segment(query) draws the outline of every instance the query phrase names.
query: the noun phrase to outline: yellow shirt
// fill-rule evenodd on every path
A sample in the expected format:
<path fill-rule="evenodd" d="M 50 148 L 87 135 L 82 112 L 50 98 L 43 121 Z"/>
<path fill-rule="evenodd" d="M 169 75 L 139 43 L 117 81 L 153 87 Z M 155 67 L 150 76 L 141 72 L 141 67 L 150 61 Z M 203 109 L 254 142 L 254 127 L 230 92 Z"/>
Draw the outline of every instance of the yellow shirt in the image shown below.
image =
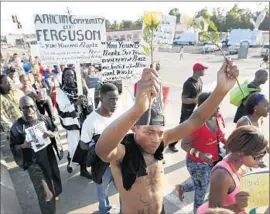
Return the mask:
<path fill-rule="evenodd" d="M 20 90 L 16 89 L 9 91 L 9 94 L 5 95 L 0 95 L 1 111 L 1 125 L 4 126 L 10 126 L 18 119 L 22 116 L 22 113 L 20 109 L 19 108 L 19 101 L 21 97 L 25 96 L 23 92 Z"/>

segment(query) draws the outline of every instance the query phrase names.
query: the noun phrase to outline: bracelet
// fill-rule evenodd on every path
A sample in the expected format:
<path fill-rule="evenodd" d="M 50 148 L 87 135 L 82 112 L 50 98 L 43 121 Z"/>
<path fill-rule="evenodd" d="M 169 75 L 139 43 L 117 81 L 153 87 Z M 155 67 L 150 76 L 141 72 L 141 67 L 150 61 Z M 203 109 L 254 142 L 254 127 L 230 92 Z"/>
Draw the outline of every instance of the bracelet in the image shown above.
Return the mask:
<path fill-rule="evenodd" d="M 194 156 L 195 148 L 192 148 L 189 153 Z"/>

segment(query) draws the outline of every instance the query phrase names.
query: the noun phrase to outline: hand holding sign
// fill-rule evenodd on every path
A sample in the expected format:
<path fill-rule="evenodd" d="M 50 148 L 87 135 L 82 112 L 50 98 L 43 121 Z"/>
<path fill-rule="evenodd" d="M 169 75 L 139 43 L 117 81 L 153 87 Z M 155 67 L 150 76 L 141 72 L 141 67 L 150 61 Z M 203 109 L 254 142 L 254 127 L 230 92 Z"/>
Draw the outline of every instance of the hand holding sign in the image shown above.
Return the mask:
<path fill-rule="evenodd" d="M 235 195 L 236 204 L 240 210 L 244 210 L 244 207 L 245 209 L 248 205 L 248 197 L 250 196 L 249 193 L 245 192 L 240 192 Z"/>
<path fill-rule="evenodd" d="M 141 79 L 138 81 L 136 94 L 136 98 L 135 107 L 137 112 L 139 113 L 143 113 L 147 110 L 149 109 L 149 105 L 151 105 L 151 103 L 158 94 L 160 89 L 159 85 L 158 76 L 157 72 L 153 69 L 149 68 L 145 68 L 143 71 Z"/>
<path fill-rule="evenodd" d="M 242 192 L 246 192 L 246 194 L 242 193 L 238 196 L 237 195 L 236 200 L 240 202 L 240 207 L 238 208 L 245 208 L 246 211 L 250 211 L 252 209 L 256 208 L 269 206 L 269 168 L 265 168 L 267 169 L 256 169 L 256 171 L 254 171 L 245 175 L 245 176 L 241 178 L 241 181 L 240 188 Z M 245 205 L 246 201 L 247 194 L 249 194 L 248 201 L 247 205 L 246 203 Z"/>

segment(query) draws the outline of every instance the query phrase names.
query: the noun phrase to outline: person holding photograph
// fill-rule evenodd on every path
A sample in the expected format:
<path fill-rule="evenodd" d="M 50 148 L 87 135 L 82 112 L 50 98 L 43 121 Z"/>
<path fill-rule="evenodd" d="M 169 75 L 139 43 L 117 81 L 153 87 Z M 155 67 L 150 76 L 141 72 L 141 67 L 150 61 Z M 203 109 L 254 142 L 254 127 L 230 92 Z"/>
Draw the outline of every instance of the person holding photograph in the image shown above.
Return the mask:
<path fill-rule="evenodd" d="M 62 193 L 62 187 L 59 168 L 58 165 L 54 150 L 55 150 L 58 156 L 59 160 L 61 160 L 63 156 L 63 152 L 59 151 L 57 145 L 55 138 L 55 132 L 58 130 L 49 117 L 39 114 L 36 108 L 36 104 L 32 98 L 28 96 L 23 96 L 20 100 L 20 108 L 23 114 L 23 116 L 16 120 L 12 126 L 10 132 L 10 149 L 18 166 L 28 171 L 30 178 L 32 182 L 38 198 L 41 211 L 42 214 L 52 214 L 56 213 L 56 198 Z M 32 143 L 30 138 L 26 139 L 26 129 L 37 125 L 42 122 L 45 124 L 47 130 L 44 131 L 43 138 L 49 138 L 51 142 L 44 148 L 36 152 L 32 148 Z"/>

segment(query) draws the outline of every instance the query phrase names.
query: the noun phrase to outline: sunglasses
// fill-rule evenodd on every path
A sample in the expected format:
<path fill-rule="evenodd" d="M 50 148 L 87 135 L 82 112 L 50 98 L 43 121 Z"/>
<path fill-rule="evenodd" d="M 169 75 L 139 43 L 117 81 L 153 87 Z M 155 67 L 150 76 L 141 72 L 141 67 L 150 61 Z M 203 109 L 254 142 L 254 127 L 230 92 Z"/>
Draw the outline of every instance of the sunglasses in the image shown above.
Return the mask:
<path fill-rule="evenodd" d="M 23 106 L 22 108 L 23 110 L 27 110 L 31 108 L 34 109 L 36 107 L 34 105 L 30 105 L 28 106 Z"/>
<path fill-rule="evenodd" d="M 267 151 L 265 151 L 262 153 L 254 155 L 250 155 L 252 156 L 254 160 L 260 160 L 266 155 Z"/>

